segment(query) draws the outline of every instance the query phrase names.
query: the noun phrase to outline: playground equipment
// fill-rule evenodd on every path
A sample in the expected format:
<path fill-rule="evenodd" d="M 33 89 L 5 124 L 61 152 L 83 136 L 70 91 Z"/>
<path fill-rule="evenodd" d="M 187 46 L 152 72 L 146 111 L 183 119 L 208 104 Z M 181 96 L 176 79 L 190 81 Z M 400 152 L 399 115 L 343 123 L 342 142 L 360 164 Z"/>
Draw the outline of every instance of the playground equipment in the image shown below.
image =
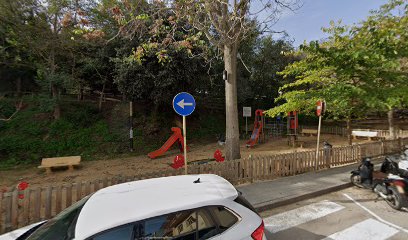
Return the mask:
<path fill-rule="evenodd" d="M 265 118 L 265 124 L 263 127 L 263 129 L 268 138 L 272 136 L 273 137 L 281 137 L 285 135 L 286 129 L 286 119 L 285 119 L 280 115 L 275 118 Z"/>
<path fill-rule="evenodd" d="M 174 143 L 178 142 L 179 146 L 180 152 L 183 152 L 184 148 L 184 144 L 183 137 L 181 131 L 181 129 L 177 127 L 172 127 L 171 130 L 173 133 L 169 138 L 163 145 L 162 147 L 155 151 L 149 153 L 148 156 L 149 158 L 153 159 L 162 155 L 171 148 Z"/>
<path fill-rule="evenodd" d="M 173 164 L 169 165 L 173 168 L 176 169 L 182 168 L 184 165 L 184 156 L 181 154 L 177 155 L 173 160 Z"/>
<path fill-rule="evenodd" d="M 194 164 L 192 165 L 199 164 L 203 164 L 214 161 L 218 162 L 222 162 L 226 159 L 222 156 L 222 152 L 218 149 L 214 152 L 213 158 L 214 157 L 213 159 L 209 159 L 197 160 L 187 163 L 190 164 Z M 183 167 L 185 162 L 184 160 L 184 156 L 182 154 L 178 154 L 173 160 L 173 163 L 169 165 L 174 169 L 178 169 Z"/>
<path fill-rule="evenodd" d="M 218 162 L 223 162 L 225 159 L 226 158 L 222 156 L 222 152 L 218 149 L 214 152 L 214 159 Z"/>
<path fill-rule="evenodd" d="M 261 134 L 263 139 L 264 138 L 263 133 L 263 128 L 265 124 L 265 123 L 263 111 L 259 109 L 255 111 L 255 117 L 254 128 L 252 132 L 251 138 L 249 140 L 246 144 L 247 147 L 252 147 L 259 142 Z"/>
<path fill-rule="evenodd" d="M 287 119 L 287 128 L 288 144 L 292 146 L 294 146 L 296 145 L 296 141 L 298 138 L 298 127 L 299 129 L 298 120 L 298 112 L 296 111 L 290 111 L 292 112 L 288 112 Z"/>

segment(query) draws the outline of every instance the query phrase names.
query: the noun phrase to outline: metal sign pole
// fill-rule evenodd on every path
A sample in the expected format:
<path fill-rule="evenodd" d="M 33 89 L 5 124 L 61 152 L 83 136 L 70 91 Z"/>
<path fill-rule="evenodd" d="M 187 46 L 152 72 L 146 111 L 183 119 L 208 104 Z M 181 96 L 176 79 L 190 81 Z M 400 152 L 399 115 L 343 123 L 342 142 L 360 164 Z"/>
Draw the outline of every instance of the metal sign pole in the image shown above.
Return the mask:
<path fill-rule="evenodd" d="M 188 172 L 187 165 L 188 161 L 187 156 L 187 151 L 186 130 L 186 116 L 189 116 L 194 110 L 196 105 L 194 97 L 190 94 L 185 92 L 181 92 L 176 95 L 173 99 L 173 107 L 176 113 L 182 116 L 183 116 L 183 140 L 184 144 L 183 148 L 184 152 L 184 157 L 185 173 L 187 176 Z"/>
<path fill-rule="evenodd" d="M 133 152 L 134 148 L 133 150 L 133 103 L 134 102 L 130 101 L 129 108 L 129 144 L 130 152 Z"/>
<path fill-rule="evenodd" d="M 246 119 L 246 135 L 248 135 L 247 121 L 247 118 L 249 117 L 245 117 Z"/>
<path fill-rule="evenodd" d="M 320 115 L 319 118 L 318 132 L 317 137 L 317 141 L 316 154 L 315 169 L 317 172 L 318 166 L 319 150 L 319 148 L 320 135 L 321 127 L 321 123 L 322 115 Z"/>
<path fill-rule="evenodd" d="M 186 118 L 187 117 L 183 116 L 183 129 L 184 145 L 183 149 L 184 151 L 184 159 L 185 163 L 184 161 L 185 167 L 185 175 L 189 174 L 188 173 L 187 168 L 187 152 L 186 135 Z"/>

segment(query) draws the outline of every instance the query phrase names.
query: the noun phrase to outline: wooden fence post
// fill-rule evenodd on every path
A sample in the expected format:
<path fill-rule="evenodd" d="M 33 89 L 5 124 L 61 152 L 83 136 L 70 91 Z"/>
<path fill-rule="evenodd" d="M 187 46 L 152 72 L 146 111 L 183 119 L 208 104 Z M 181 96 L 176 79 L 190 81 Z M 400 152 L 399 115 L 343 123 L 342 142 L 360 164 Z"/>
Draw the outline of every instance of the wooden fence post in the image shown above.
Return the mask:
<path fill-rule="evenodd" d="M 385 151 L 384 141 L 382 139 L 381 142 L 381 148 L 380 152 L 381 154 L 379 155 L 384 155 Z"/>
<path fill-rule="evenodd" d="M 248 161 L 249 165 L 248 163 L 248 170 L 246 171 L 250 171 L 247 173 L 249 174 L 250 182 L 251 183 L 253 183 L 253 171 L 254 167 L 253 166 L 254 162 L 252 160 L 252 155 L 249 155 Z"/>
<path fill-rule="evenodd" d="M 66 196 L 65 207 L 69 207 L 72 203 L 72 190 L 73 186 L 74 185 L 70 184 L 66 187 Z"/>
<path fill-rule="evenodd" d="M 12 218 L 11 216 L 12 202 L 12 197 L 10 192 L 6 194 L 4 194 L 5 199 L 4 210 L 4 217 L 3 228 L 3 232 L 7 232 L 11 230 L 12 228 L 11 222 Z"/>
<path fill-rule="evenodd" d="M 12 194 L 11 214 L 11 227 L 14 228 L 12 229 L 17 228 L 18 224 L 18 191 L 16 190 L 14 190 Z"/>
<path fill-rule="evenodd" d="M 82 197 L 82 181 L 78 182 L 76 184 L 76 200 L 75 202 L 80 200 Z"/>
<path fill-rule="evenodd" d="M 34 199 L 35 199 L 34 204 L 34 220 L 35 222 L 40 221 L 41 215 L 41 194 L 42 190 L 41 187 L 38 187 L 35 192 Z"/>
<path fill-rule="evenodd" d="M 404 149 L 403 142 L 401 137 L 398 137 L 398 141 L 399 151 L 403 151 Z"/>
<path fill-rule="evenodd" d="M 358 143 L 357 148 L 358 153 L 357 156 L 358 156 L 356 160 L 356 163 L 358 163 L 361 158 L 362 160 L 362 154 L 361 145 L 359 144 Z"/>
<path fill-rule="evenodd" d="M 51 218 L 52 202 L 52 188 L 53 187 L 49 186 L 46 188 L 45 197 L 45 219 L 47 219 Z"/>
<path fill-rule="evenodd" d="M 2 206 L 3 208 L 3 203 L 2 205 L 3 199 L 3 194 L 4 194 L 1 190 L 0 192 L 0 234 L 4 233 L 3 229 L 4 225 L 4 224 L 3 215 L 4 217 Z"/>
<path fill-rule="evenodd" d="M 29 224 L 29 220 L 30 206 L 31 190 L 27 188 L 24 191 L 23 207 L 22 226 L 25 226 Z"/>
<path fill-rule="evenodd" d="M 59 213 L 62 209 L 61 210 L 62 202 L 62 186 L 60 185 L 58 186 L 56 186 L 56 194 L 55 201 L 56 199 L 55 208 L 55 215 Z"/>

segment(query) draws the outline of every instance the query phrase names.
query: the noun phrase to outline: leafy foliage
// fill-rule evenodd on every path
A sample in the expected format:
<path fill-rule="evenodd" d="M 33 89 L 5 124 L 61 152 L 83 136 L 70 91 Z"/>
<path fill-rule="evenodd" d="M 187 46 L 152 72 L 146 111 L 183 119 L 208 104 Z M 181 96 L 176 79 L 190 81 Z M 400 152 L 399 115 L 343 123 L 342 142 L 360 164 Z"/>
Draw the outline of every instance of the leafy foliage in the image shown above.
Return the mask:
<path fill-rule="evenodd" d="M 41 158 L 46 157 L 73 155 L 79 155 L 83 156 L 85 160 L 90 159 L 96 156 L 109 155 L 115 152 L 117 148 L 118 142 L 122 141 L 119 137 L 111 133 L 107 123 L 101 116 L 96 108 L 91 106 L 75 105 L 76 104 L 65 105 L 66 112 L 61 119 L 54 121 L 49 114 L 41 112 L 37 103 L 17 115 L 13 121 L 4 122 L 1 130 L 0 143 L 0 154 L 2 161 L 0 161 L 0 166 L 6 166 L 12 164 L 16 164 L 39 163 Z"/>
<path fill-rule="evenodd" d="M 327 109 L 333 118 L 348 119 L 355 117 L 361 117 L 368 109 L 388 111 L 393 108 L 404 106 L 407 102 L 407 72 L 404 66 L 404 60 L 407 56 L 407 44 L 402 43 L 407 41 L 406 28 L 408 6 L 406 2 L 392 0 L 377 11 L 373 11 L 371 16 L 360 24 L 349 27 L 335 24 L 333 21 L 330 28 L 323 30 L 330 34 L 329 40 L 321 43 L 313 42 L 304 45 L 295 54 L 302 57 L 301 61 L 291 64 L 280 73 L 285 77 L 296 76 L 296 81 L 285 85 L 281 89 L 284 93 L 281 98 L 287 102 L 266 112 L 269 115 L 274 116 L 281 112 L 296 110 L 304 110 L 311 112 L 314 108 L 316 100 L 323 99 L 327 101 Z M 398 10 L 402 10 L 398 14 L 394 14 Z"/>

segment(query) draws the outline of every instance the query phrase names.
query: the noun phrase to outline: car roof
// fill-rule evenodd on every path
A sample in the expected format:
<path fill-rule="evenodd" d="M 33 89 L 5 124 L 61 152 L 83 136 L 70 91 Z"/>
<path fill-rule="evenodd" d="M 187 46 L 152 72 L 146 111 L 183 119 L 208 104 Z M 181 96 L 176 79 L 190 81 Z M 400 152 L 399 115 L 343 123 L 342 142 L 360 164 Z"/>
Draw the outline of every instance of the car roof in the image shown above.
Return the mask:
<path fill-rule="evenodd" d="M 111 186 L 100 190 L 93 194 L 85 204 L 80 213 L 77 222 L 75 232 L 75 237 L 79 239 L 84 239 L 104 230 L 128 223 L 183 210 L 205 206 L 219 204 L 226 200 L 234 200 L 239 194 L 230 182 L 219 176 L 211 174 L 204 174 L 202 175 L 187 175 L 157 178 L 130 182 Z M 197 179 L 201 179 L 199 183 L 194 183 Z"/>

